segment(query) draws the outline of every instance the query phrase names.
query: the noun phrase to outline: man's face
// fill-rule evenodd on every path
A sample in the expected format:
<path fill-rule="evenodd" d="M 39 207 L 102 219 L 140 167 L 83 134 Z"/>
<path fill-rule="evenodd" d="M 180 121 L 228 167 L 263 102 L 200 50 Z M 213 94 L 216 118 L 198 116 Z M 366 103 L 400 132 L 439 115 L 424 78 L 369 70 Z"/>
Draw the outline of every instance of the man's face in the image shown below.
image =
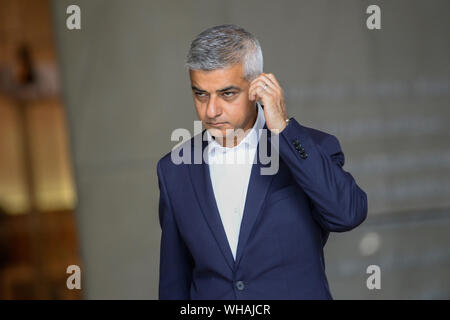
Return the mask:
<path fill-rule="evenodd" d="M 252 127 L 256 118 L 255 101 L 250 101 L 248 96 L 249 82 L 243 78 L 243 69 L 242 64 L 238 64 L 231 67 L 209 71 L 195 70 L 190 70 L 190 76 L 195 106 L 198 117 L 212 136 L 217 137 L 225 137 L 227 133 L 226 129 L 242 129 L 246 131 Z"/>

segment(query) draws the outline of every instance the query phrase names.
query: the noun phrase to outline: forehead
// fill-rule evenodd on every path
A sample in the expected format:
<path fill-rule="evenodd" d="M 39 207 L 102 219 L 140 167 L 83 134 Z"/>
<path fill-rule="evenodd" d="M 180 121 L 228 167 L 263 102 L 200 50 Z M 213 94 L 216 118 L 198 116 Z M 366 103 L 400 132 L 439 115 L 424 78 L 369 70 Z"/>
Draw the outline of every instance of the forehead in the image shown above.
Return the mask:
<path fill-rule="evenodd" d="M 200 89 L 210 92 L 222 89 L 223 88 L 234 85 L 235 86 L 244 87 L 248 82 L 243 77 L 243 69 L 242 64 L 238 64 L 233 66 L 221 69 L 214 70 L 210 71 L 196 70 L 189 70 L 192 85 Z"/>

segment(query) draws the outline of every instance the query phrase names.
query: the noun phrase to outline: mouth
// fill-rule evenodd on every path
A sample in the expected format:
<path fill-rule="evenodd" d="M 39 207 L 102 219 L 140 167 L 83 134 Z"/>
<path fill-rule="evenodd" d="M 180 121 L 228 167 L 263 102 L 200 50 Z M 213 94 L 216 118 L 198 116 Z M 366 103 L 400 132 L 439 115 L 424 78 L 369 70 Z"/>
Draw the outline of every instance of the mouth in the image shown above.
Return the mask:
<path fill-rule="evenodd" d="M 219 122 L 213 123 L 207 122 L 208 125 L 215 127 L 221 127 L 227 124 L 225 123 L 227 122 Z"/>

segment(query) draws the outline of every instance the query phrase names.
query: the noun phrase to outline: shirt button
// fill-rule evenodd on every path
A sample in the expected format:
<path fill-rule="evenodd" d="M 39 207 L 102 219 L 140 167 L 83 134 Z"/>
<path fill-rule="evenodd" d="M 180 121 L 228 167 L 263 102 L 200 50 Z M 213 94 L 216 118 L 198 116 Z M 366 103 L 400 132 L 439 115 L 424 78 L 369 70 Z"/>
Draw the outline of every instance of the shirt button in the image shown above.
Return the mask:
<path fill-rule="evenodd" d="M 244 290 L 245 285 L 244 285 L 243 281 L 237 281 L 236 284 L 236 288 L 240 291 Z"/>

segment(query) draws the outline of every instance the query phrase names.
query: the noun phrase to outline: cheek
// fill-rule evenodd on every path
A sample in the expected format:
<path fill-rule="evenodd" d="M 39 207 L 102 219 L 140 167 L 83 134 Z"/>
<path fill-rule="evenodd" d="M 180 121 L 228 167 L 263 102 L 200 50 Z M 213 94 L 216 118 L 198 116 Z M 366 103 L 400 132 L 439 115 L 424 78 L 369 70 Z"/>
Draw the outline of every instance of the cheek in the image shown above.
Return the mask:
<path fill-rule="evenodd" d="M 232 102 L 232 105 L 230 109 L 233 113 L 233 117 L 234 119 L 239 121 L 246 117 L 250 110 L 249 109 L 249 102 L 246 96 L 243 95 L 239 97 L 239 98 Z"/>

